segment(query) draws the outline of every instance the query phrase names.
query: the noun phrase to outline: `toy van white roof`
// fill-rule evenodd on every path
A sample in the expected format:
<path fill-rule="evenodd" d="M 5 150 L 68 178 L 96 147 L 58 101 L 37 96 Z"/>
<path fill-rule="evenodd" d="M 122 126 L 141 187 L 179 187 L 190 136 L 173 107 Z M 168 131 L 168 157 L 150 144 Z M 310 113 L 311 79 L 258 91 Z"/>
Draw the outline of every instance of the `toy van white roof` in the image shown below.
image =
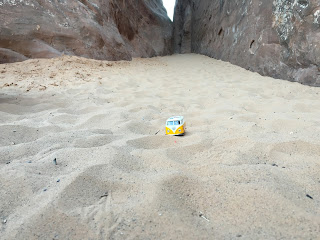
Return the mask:
<path fill-rule="evenodd" d="M 178 120 L 183 121 L 184 117 L 182 116 L 173 116 L 175 117 L 171 117 L 166 120 L 169 121 L 173 121 Z"/>

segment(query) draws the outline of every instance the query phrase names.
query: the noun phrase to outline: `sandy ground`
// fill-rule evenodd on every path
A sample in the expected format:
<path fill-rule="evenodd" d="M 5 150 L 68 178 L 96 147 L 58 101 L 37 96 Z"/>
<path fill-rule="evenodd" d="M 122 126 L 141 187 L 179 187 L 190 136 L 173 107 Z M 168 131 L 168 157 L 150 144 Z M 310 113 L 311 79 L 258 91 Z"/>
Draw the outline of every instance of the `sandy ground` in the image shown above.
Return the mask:
<path fill-rule="evenodd" d="M 197 55 L 176 55 L 175 56 L 147 59 L 136 59 L 131 62 L 104 62 L 65 56 L 61 58 L 48 60 L 31 60 L 21 63 L 0 65 L 0 239 L 320 239 L 320 89 L 261 76 L 224 62 Z M 165 136 L 165 120 L 172 115 L 183 115 L 187 123 L 187 133 L 184 137 Z"/>

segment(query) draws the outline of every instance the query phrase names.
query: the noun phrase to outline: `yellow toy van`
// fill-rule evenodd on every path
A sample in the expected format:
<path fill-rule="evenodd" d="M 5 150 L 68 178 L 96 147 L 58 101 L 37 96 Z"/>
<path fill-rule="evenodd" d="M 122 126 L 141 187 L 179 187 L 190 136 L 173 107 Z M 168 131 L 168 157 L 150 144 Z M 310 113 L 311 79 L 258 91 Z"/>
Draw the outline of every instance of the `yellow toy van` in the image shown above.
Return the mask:
<path fill-rule="evenodd" d="M 170 117 L 166 122 L 166 135 L 184 135 L 185 131 L 185 124 L 184 117 L 182 116 L 173 116 L 175 117 Z"/>

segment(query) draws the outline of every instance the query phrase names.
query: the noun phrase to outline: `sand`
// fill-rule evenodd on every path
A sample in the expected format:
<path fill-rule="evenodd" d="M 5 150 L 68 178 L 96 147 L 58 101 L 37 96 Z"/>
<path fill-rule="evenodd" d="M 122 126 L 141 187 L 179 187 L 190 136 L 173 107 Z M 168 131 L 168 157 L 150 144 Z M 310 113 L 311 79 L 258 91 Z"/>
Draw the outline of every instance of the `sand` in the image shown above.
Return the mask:
<path fill-rule="evenodd" d="M 20 63 L 0 65 L 0 239 L 320 239 L 320 89 L 261 76 L 231 64 L 199 55 L 188 54 L 148 59 L 135 59 L 131 62 L 106 62 L 66 56 L 48 60 L 30 60 Z M 165 119 L 175 115 L 184 115 L 187 124 L 186 135 L 182 137 L 165 136 Z"/>

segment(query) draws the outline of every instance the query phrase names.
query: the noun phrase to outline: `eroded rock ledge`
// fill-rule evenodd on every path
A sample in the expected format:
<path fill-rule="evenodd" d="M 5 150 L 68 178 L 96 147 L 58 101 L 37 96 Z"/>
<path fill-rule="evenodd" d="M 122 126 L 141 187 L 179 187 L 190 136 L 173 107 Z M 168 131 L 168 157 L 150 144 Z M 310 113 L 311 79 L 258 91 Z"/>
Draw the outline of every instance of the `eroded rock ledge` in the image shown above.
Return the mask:
<path fill-rule="evenodd" d="M 314 86 L 320 86 L 320 0 L 292 0 L 288 1 L 278 0 L 271 1 L 267 0 L 248 0 L 236 1 L 214 0 L 177 0 L 174 23 L 174 50 L 178 53 L 186 53 L 191 52 L 203 54 L 235 64 L 260 74 L 302 83 Z"/>
<path fill-rule="evenodd" d="M 129 60 L 133 57 L 149 57 L 161 55 L 169 55 L 172 51 L 172 24 L 166 13 L 161 0 L 136 0 L 132 1 L 114 0 L 80 0 L 76 1 L 60 0 L 0 0 L 0 63 L 21 61 L 31 58 L 48 58 L 66 54 L 104 60 Z"/>

